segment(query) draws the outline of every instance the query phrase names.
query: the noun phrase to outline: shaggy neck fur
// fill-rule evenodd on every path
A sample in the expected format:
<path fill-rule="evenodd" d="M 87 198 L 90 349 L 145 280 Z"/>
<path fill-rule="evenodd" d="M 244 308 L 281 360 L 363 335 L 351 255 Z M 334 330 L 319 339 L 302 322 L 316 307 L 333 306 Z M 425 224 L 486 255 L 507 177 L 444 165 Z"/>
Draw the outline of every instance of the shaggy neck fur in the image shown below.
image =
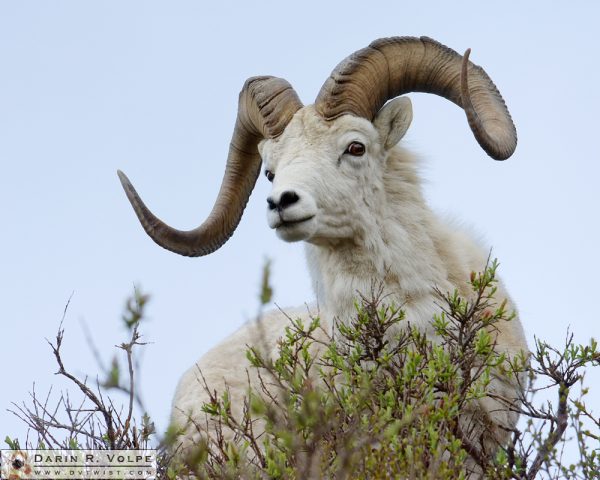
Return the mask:
<path fill-rule="evenodd" d="M 352 241 L 344 241 L 334 244 L 307 244 L 306 254 L 316 296 L 320 307 L 329 318 L 350 318 L 355 313 L 354 302 L 359 293 L 368 295 L 374 287 L 383 282 L 387 301 L 407 306 L 422 304 L 433 295 L 432 286 L 449 287 L 447 269 L 436 246 L 440 243 L 438 222 L 425 204 L 416 172 L 415 161 L 411 154 L 397 147 L 389 153 L 381 188 L 374 186 L 370 193 L 357 201 L 364 203 L 363 208 L 357 207 L 357 223 L 359 229 Z"/>

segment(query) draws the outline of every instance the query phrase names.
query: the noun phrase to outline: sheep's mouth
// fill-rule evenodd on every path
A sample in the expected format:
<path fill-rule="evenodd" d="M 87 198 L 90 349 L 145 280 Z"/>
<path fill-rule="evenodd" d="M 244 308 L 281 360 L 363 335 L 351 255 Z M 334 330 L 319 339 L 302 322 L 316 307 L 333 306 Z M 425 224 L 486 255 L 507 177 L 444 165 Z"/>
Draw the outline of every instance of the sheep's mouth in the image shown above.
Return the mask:
<path fill-rule="evenodd" d="M 280 223 L 274 228 L 291 227 L 310 221 L 309 220 L 313 220 L 314 216 L 314 215 L 306 217 L 300 219 L 290 220 L 285 220 L 281 219 Z"/>
<path fill-rule="evenodd" d="M 278 223 L 272 227 L 276 230 L 276 233 L 279 238 L 287 242 L 294 242 L 308 240 L 315 232 L 317 222 L 315 218 L 315 214 L 300 218 L 285 220 L 279 216 Z"/>

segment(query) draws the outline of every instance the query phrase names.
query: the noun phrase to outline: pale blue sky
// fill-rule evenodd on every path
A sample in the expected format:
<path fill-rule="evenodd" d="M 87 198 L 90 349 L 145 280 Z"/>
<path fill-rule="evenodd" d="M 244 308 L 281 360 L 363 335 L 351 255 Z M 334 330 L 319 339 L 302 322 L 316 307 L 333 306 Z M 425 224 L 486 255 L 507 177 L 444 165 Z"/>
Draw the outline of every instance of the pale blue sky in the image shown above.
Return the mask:
<path fill-rule="evenodd" d="M 412 94 L 415 119 L 405 143 L 422 157 L 427 199 L 435 209 L 458 218 L 481 236 L 502 262 L 500 273 L 516 301 L 530 342 L 535 335 L 557 343 L 570 325 L 579 341 L 600 337 L 600 319 L 593 302 L 598 298 L 600 174 L 598 147 L 600 8 L 596 2 L 501 2 L 425 2 L 304 2 L 293 8 L 282 2 L 221 2 L 218 6 L 189 1 L 1 1 L 0 13 L 0 319 L 4 373 L 0 395 L 0 436 L 25 437 L 25 427 L 5 409 L 26 398 L 34 380 L 40 392 L 65 386 L 55 375 L 53 356 L 44 339 L 54 337 L 67 299 L 75 292 L 65 322 L 64 361 L 77 372 L 92 374 L 97 370 L 83 339 L 80 319 L 84 319 L 107 358 L 124 335 L 119 319 L 125 297 L 136 283 L 153 296 L 144 337 L 154 343 L 146 348 L 141 381 L 146 403 L 159 428 L 165 428 L 175 384 L 186 367 L 256 312 L 259 271 L 265 255 L 273 259 L 275 298 L 279 305 L 298 305 L 313 299 L 301 245 L 284 244 L 267 228 L 264 209 L 269 183 L 261 178 L 235 236 L 217 253 L 201 259 L 182 258 L 157 247 L 141 230 L 116 178 L 117 167 L 125 170 L 153 211 L 173 225 L 183 228 L 195 227 L 208 213 L 218 189 L 234 120 L 238 93 L 247 76 L 270 73 L 290 80 L 305 103 L 311 103 L 329 72 L 343 57 L 379 37 L 395 35 L 428 35 L 461 52 L 471 46 L 472 60 L 486 69 L 501 90 L 517 126 L 520 143 L 514 156 L 503 164 L 490 160 L 474 141 L 461 110 L 439 97 Z M 593 399 L 600 406 L 598 388 Z"/>

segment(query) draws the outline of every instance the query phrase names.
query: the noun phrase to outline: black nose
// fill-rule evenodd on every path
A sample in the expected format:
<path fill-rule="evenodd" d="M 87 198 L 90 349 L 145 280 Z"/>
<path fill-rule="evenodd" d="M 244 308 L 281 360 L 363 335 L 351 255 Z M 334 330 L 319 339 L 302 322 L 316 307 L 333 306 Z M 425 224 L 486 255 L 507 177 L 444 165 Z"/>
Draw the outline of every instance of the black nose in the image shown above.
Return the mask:
<path fill-rule="evenodd" d="M 272 197 L 268 197 L 267 200 L 268 206 L 270 210 L 276 210 L 281 211 L 297 202 L 299 200 L 299 196 L 293 191 L 284 191 L 281 195 L 277 203 Z"/>
<path fill-rule="evenodd" d="M 293 191 L 285 191 L 281 196 L 279 203 L 281 209 L 284 209 L 293 204 L 297 202 L 299 199 L 298 195 Z"/>

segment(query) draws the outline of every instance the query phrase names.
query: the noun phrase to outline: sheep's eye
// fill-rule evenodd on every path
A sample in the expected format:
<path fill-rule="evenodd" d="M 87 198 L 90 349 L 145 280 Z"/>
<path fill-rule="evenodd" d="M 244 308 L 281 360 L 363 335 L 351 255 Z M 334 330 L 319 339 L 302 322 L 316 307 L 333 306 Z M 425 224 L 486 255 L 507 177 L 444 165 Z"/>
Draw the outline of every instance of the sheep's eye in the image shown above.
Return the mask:
<path fill-rule="evenodd" d="M 362 156 L 365 152 L 366 150 L 365 145 L 359 142 L 351 142 L 347 147 L 344 153 L 347 153 L 354 156 Z"/>
<path fill-rule="evenodd" d="M 272 182 L 275 176 L 275 175 L 272 171 L 268 170 L 265 170 L 265 175 L 270 182 Z"/>

